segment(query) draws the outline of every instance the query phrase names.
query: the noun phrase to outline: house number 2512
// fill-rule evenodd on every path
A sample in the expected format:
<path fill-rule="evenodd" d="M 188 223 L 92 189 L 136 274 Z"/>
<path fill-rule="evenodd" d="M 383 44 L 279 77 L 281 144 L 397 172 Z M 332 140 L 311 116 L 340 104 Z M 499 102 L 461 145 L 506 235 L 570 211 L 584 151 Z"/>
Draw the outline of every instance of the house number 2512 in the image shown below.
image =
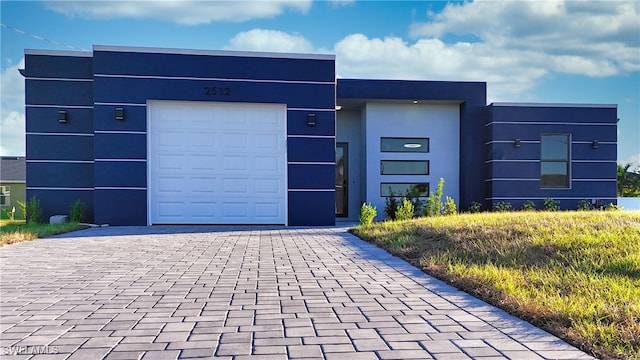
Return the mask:
<path fill-rule="evenodd" d="M 227 87 L 207 86 L 205 87 L 204 88 L 204 92 L 206 96 L 230 96 L 231 94 L 231 88 Z"/>

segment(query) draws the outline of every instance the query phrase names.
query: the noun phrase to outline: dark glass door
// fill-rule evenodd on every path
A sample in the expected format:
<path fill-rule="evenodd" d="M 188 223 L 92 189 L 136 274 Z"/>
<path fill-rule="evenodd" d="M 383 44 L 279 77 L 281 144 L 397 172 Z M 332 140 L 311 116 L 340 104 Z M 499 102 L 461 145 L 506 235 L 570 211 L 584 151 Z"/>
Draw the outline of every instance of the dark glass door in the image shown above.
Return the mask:
<path fill-rule="evenodd" d="M 336 143 L 336 160 L 335 164 L 336 172 L 335 195 L 335 201 L 336 217 L 348 217 L 348 143 Z"/>

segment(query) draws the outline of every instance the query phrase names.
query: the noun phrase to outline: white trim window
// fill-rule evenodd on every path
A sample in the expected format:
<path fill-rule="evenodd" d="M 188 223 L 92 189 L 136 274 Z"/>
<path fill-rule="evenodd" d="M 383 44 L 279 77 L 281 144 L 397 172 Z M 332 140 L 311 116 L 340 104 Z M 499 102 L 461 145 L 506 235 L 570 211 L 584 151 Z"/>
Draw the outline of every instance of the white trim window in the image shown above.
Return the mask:
<path fill-rule="evenodd" d="M 0 206 L 4 207 L 9 206 L 11 205 L 10 190 L 10 186 L 0 186 Z"/>

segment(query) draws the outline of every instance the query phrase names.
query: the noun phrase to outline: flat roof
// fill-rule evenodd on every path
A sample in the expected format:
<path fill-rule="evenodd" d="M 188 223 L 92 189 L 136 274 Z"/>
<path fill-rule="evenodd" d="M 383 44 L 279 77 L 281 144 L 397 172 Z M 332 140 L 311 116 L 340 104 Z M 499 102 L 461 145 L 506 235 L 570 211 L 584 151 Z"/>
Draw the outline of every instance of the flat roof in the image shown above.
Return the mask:
<path fill-rule="evenodd" d="M 293 53 L 247 51 L 225 50 L 186 49 L 174 48 L 144 47 L 120 46 L 98 45 L 93 45 L 93 51 L 50 50 L 38 49 L 25 49 L 25 55 L 32 55 L 66 56 L 87 57 L 92 57 L 94 51 L 128 52 L 133 53 L 146 53 L 169 54 L 221 56 L 234 56 L 251 57 L 274 58 L 297 59 L 326 60 L 335 60 L 336 56 L 333 54 Z"/>
<path fill-rule="evenodd" d="M 617 108 L 617 104 L 595 104 L 573 103 L 526 103 L 504 102 L 496 102 L 489 105 L 492 106 L 517 107 L 565 107 L 588 108 Z"/>
<path fill-rule="evenodd" d="M 94 52 L 90 51 L 82 51 L 60 50 L 54 50 L 32 49 L 25 49 L 25 55 L 37 55 L 60 56 L 64 56 L 87 57 L 92 57 Z"/>
<path fill-rule="evenodd" d="M 147 47 L 114 46 L 98 45 L 94 45 L 92 50 L 97 51 L 128 52 L 171 54 L 202 55 L 217 56 L 231 56 L 254 57 L 277 58 L 300 59 L 331 60 L 335 60 L 335 54 L 329 54 L 295 53 L 266 52 L 250 51 L 222 50 L 191 49 L 169 48 Z"/>

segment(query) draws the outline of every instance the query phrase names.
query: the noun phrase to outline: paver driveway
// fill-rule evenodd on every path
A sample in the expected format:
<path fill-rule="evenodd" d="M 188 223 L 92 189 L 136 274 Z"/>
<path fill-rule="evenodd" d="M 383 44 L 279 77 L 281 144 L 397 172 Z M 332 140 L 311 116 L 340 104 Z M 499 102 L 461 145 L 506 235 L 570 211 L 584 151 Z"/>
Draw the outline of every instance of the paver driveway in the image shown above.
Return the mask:
<path fill-rule="evenodd" d="M 585 359 L 590 357 L 552 336 L 450 287 L 338 228 L 271 228 L 155 227 L 115 227 L 90 229 L 54 238 L 37 240 L 1 248 L 1 350 L 3 356 L 19 353 L 19 357 L 37 359 L 165 359 L 211 357 L 241 358 L 396 359 Z"/>

